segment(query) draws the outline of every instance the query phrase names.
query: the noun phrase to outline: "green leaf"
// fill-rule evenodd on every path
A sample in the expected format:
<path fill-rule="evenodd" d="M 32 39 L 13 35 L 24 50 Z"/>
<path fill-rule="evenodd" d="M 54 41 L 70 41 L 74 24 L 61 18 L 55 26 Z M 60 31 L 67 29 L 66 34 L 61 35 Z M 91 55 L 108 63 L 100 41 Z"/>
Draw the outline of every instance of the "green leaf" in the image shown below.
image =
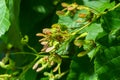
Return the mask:
<path fill-rule="evenodd" d="M 71 18 L 68 16 L 59 16 L 59 18 L 58 23 L 62 24 L 70 28 L 71 27 L 75 26 L 74 25 L 72 18 Z"/>
<path fill-rule="evenodd" d="M 77 12 L 73 15 L 75 16 L 72 16 L 72 17 L 68 15 L 64 16 L 63 15 L 59 15 L 59 18 L 58 23 L 59 23 L 66 26 L 71 29 L 74 29 L 79 28 L 83 26 L 89 22 L 86 21 L 92 18 L 90 17 L 80 18 L 79 15 L 80 14 L 90 15 L 89 11 L 85 10 L 80 10 L 76 11 Z M 87 18 L 88 18 L 88 19 L 87 20 Z"/>
<path fill-rule="evenodd" d="M 118 28 L 116 29 L 111 31 L 111 33 L 109 35 L 109 44 L 114 45 L 120 45 L 120 39 L 119 41 L 120 35 L 120 28 Z"/>
<path fill-rule="evenodd" d="M 20 80 L 36 80 L 36 78 L 37 74 L 34 70 L 30 69 L 25 73 L 24 74 L 24 75 L 20 77 Z"/>
<path fill-rule="evenodd" d="M 120 28 L 114 28 L 116 29 L 111 29 L 109 33 L 104 31 L 98 34 L 98 36 L 97 36 L 95 41 L 104 46 L 112 46 L 110 45 L 114 46 L 113 45 L 115 46 L 120 45 L 120 39 L 119 41 L 120 35 Z M 109 25 L 109 27 L 110 27 L 110 26 Z"/>
<path fill-rule="evenodd" d="M 109 32 L 113 29 L 119 28 L 120 26 L 120 17 L 119 13 L 120 11 L 120 7 L 117 8 L 113 11 L 111 11 L 106 14 L 102 16 L 102 25 L 103 29 L 107 32 Z"/>
<path fill-rule="evenodd" d="M 73 20 L 70 16 L 59 16 L 59 18 L 58 23 L 59 23 L 63 25 L 68 26 L 66 27 L 73 29 L 71 28 L 75 29 L 73 28 L 77 28 L 84 25 L 82 24 L 77 22 L 77 20 L 78 18 Z"/>
<path fill-rule="evenodd" d="M 87 54 L 90 59 L 92 60 L 96 53 L 96 48 L 92 50 Z"/>
<path fill-rule="evenodd" d="M 116 46 L 108 48 L 102 47 L 101 48 L 96 56 L 96 58 L 94 62 L 95 66 L 93 67 L 95 67 L 95 71 L 98 76 L 99 79 L 102 80 L 119 80 L 120 78 L 119 76 L 120 72 L 120 54 L 119 49 L 120 51 L 120 46 Z"/>
<path fill-rule="evenodd" d="M 67 42 L 62 43 L 60 46 L 60 47 L 56 52 L 57 54 L 62 55 L 68 54 L 69 42 L 65 41 Z"/>
<path fill-rule="evenodd" d="M 110 3 L 110 0 L 99 0 L 95 1 L 83 0 L 84 1 L 84 5 L 85 5 L 93 9 L 99 13 L 101 13 L 105 11 L 107 9 L 109 9 L 115 6 L 115 2 Z"/>
<path fill-rule="evenodd" d="M 25 80 L 35 80 L 37 75 L 37 74 L 34 70 L 30 69 L 26 72 L 25 76 Z"/>
<path fill-rule="evenodd" d="M 89 59 L 87 56 L 85 56 L 80 58 L 76 57 L 73 57 L 73 58 L 72 62 L 71 60 L 70 71 L 68 75 L 67 80 L 97 80 L 97 76 L 98 75 L 94 74 L 93 69 L 92 61 L 91 63 Z"/>
<path fill-rule="evenodd" d="M 109 46 L 108 41 L 108 32 L 107 34 L 104 30 L 103 32 L 99 33 L 95 40 L 96 42 L 100 44 L 105 46 Z"/>
<path fill-rule="evenodd" d="M 98 35 L 99 33 L 103 31 L 103 30 L 100 23 L 92 23 L 91 25 L 86 28 L 86 30 L 88 33 L 88 35 L 86 37 L 87 40 L 95 40 L 95 39 Z"/>
<path fill-rule="evenodd" d="M 0 0 L 0 38 L 2 34 L 3 35 L 6 31 L 8 31 L 10 25 L 9 18 L 9 12 L 7 8 L 5 0 Z"/>

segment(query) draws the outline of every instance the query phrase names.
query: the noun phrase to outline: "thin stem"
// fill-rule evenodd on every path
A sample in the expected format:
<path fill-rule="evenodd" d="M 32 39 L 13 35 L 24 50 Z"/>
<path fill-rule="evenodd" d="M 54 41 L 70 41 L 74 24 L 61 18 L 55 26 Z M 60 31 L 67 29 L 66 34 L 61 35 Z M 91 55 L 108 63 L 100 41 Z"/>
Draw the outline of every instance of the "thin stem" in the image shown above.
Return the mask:
<path fill-rule="evenodd" d="M 61 68 L 59 66 L 58 71 L 58 73 L 61 74 Z M 60 65 L 61 65 L 61 64 L 60 63 Z"/>
<path fill-rule="evenodd" d="M 63 76 L 69 72 L 68 70 L 60 74 L 61 75 L 57 78 L 59 79 Z"/>
<path fill-rule="evenodd" d="M 120 3 L 117 4 L 117 5 L 107 11 L 111 11 L 115 9 L 120 6 Z"/>
<path fill-rule="evenodd" d="M 10 53 L 13 54 L 24 54 L 22 55 L 27 54 L 37 56 L 39 55 L 33 53 L 27 52 L 16 52 L 14 53 Z"/>
<path fill-rule="evenodd" d="M 27 47 L 35 53 L 38 53 L 34 48 L 27 44 L 26 45 Z"/>
<path fill-rule="evenodd" d="M 92 22 L 90 22 L 88 23 L 76 31 L 72 33 L 73 36 L 83 29 L 90 25 Z"/>
<path fill-rule="evenodd" d="M 105 14 L 110 11 L 112 11 L 117 8 L 120 7 L 120 3 L 117 4 L 117 5 L 107 11 L 100 14 L 99 17 L 104 14 Z"/>

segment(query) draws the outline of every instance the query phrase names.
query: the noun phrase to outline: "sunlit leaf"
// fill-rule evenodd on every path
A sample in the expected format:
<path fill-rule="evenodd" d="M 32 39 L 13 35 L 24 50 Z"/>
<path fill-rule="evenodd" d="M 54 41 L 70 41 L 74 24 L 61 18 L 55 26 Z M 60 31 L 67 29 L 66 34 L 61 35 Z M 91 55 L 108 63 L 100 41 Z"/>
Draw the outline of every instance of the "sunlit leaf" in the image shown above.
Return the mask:
<path fill-rule="evenodd" d="M 58 23 L 62 24 L 68 27 L 69 28 L 74 29 L 79 28 L 83 26 L 89 22 L 89 20 L 91 20 L 93 16 L 92 14 L 91 16 L 91 12 L 85 9 L 81 10 L 78 10 L 75 12 L 76 13 L 71 16 L 69 15 L 59 15 L 59 18 Z M 60 11 L 59 12 L 60 14 Z"/>
<path fill-rule="evenodd" d="M 93 57 L 95 57 L 96 52 L 96 48 L 94 49 L 89 52 L 88 53 L 89 58 L 90 58 L 92 61 Z"/>
<path fill-rule="evenodd" d="M 109 9 L 115 6 L 115 2 L 110 3 L 110 0 L 98 0 L 94 1 L 96 0 L 92 1 L 88 0 L 82 0 L 84 1 L 84 5 L 85 5 L 93 9 L 99 13 L 101 13 L 108 9 Z"/>
<path fill-rule="evenodd" d="M 0 38 L 2 34 L 3 35 L 6 31 L 8 31 L 10 25 L 9 18 L 9 12 L 7 8 L 5 0 L 0 0 Z"/>
<path fill-rule="evenodd" d="M 57 54 L 62 55 L 68 54 L 69 42 L 63 42 L 65 43 L 61 44 L 60 48 L 56 51 Z"/>
<path fill-rule="evenodd" d="M 103 30 L 100 23 L 92 23 L 88 28 L 87 26 L 86 30 L 88 33 L 88 35 L 86 37 L 87 40 L 95 40 L 95 39 L 98 35 L 99 33 L 103 31 Z"/>

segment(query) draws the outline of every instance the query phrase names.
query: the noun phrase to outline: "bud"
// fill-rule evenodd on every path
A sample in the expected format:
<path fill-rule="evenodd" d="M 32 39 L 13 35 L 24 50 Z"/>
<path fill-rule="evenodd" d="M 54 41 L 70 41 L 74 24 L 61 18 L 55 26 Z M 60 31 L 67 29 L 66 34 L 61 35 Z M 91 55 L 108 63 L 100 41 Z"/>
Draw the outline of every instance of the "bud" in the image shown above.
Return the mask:
<path fill-rule="evenodd" d="M 63 2 L 62 4 L 61 2 L 61 6 L 64 7 L 68 7 L 70 5 L 68 4 Z"/>
<path fill-rule="evenodd" d="M 82 57 L 86 55 L 87 53 L 87 51 L 83 51 L 81 52 L 76 56 L 81 57 Z"/>
<path fill-rule="evenodd" d="M 45 68 L 41 67 L 37 69 L 36 72 L 39 72 L 43 70 Z"/>
<path fill-rule="evenodd" d="M 43 45 L 47 45 L 49 43 L 46 41 L 40 43 Z"/>
<path fill-rule="evenodd" d="M 56 11 L 56 14 L 59 15 L 63 15 L 66 14 L 62 11 Z"/>
<path fill-rule="evenodd" d="M 53 72 L 55 72 L 59 69 L 57 68 L 60 68 L 60 64 L 59 64 L 54 68 Z"/>
<path fill-rule="evenodd" d="M 45 52 L 49 52 L 53 50 L 55 47 L 53 46 L 48 48 L 47 48 Z"/>
<path fill-rule="evenodd" d="M 75 7 L 71 6 L 70 5 L 67 9 L 69 10 L 67 11 L 71 11 L 75 9 Z"/>
<path fill-rule="evenodd" d="M 88 15 L 86 14 L 81 14 L 83 13 L 79 14 L 80 19 L 81 18 L 84 18 Z"/>
<path fill-rule="evenodd" d="M 24 44 L 28 43 L 29 39 L 30 38 L 26 35 L 21 39 L 21 43 Z"/>
<path fill-rule="evenodd" d="M 37 33 L 36 36 L 45 36 L 45 35 L 41 33 Z"/>
<path fill-rule="evenodd" d="M 82 40 L 75 40 L 74 43 L 74 45 L 79 47 L 80 48 L 84 43 L 84 41 Z"/>
<path fill-rule="evenodd" d="M 13 46 L 13 45 L 9 43 L 7 46 L 7 49 L 10 50 Z"/>
<path fill-rule="evenodd" d="M 35 64 L 32 69 L 34 70 L 38 67 L 39 63 L 35 63 Z"/>
<path fill-rule="evenodd" d="M 79 37 L 80 38 L 86 37 L 88 33 L 86 32 L 82 33 Z"/>
<path fill-rule="evenodd" d="M 47 28 L 45 28 L 44 30 L 43 28 L 43 33 L 47 35 L 50 35 L 51 34 L 51 30 Z"/>

